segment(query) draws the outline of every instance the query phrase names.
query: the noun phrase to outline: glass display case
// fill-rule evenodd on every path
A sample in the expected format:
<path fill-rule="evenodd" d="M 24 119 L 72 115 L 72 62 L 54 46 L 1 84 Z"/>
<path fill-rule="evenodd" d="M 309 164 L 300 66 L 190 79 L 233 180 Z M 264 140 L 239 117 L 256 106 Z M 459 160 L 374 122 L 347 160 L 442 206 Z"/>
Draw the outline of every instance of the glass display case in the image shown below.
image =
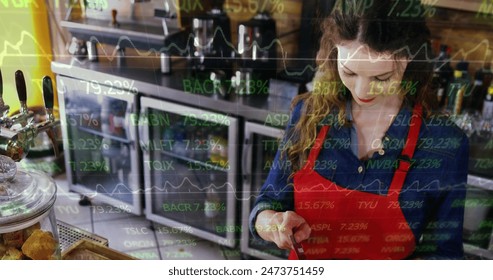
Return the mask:
<path fill-rule="evenodd" d="M 109 204 L 135 214 L 142 214 L 142 199 L 140 173 L 140 159 L 138 151 L 138 142 L 136 138 L 137 128 L 131 122 L 131 117 L 135 115 L 136 109 L 136 95 L 132 92 L 90 81 L 57 76 L 62 129 L 64 143 L 65 161 L 70 190 L 77 192 L 88 198 Z"/>
<path fill-rule="evenodd" d="M 238 148 L 237 140 L 238 128 L 238 119 L 229 116 L 147 97 L 141 97 L 140 102 L 141 109 L 138 121 L 140 145 L 143 152 L 143 166 L 145 186 L 146 218 L 158 223 L 180 229 L 197 236 L 233 248 L 236 243 L 236 211 L 239 193 L 237 189 L 239 179 L 237 170 Z"/>
<path fill-rule="evenodd" d="M 263 259 L 287 259 L 288 251 L 279 249 L 275 244 L 259 239 L 253 237 L 249 229 L 249 215 L 254 206 L 255 201 L 263 184 L 267 178 L 269 172 L 278 149 L 279 140 L 283 133 L 282 129 L 275 128 L 250 122 L 245 122 L 245 129 L 244 152 L 242 157 L 243 185 L 243 190 L 244 194 L 242 202 L 242 227 L 241 252 L 250 256 Z"/>

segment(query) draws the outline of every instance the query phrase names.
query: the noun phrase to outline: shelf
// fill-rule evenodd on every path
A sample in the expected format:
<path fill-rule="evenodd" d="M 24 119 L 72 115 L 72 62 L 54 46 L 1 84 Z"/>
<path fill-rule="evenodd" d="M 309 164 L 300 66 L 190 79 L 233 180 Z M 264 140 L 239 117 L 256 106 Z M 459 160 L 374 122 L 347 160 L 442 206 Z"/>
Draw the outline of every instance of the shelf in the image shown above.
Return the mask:
<path fill-rule="evenodd" d="M 106 138 L 120 142 L 124 144 L 130 145 L 134 141 L 129 140 L 129 139 L 111 135 L 98 131 L 89 128 L 78 126 L 77 128 L 82 131 L 105 138 Z"/>
<path fill-rule="evenodd" d="M 468 1 L 460 0 L 435 0 L 433 6 L 443 8 L 453 9 L 470 12 L 477 13 L 482 7 L 482 3 L 485 1 L 479 0 L 472 0 Z M 425 3 L 431 1 L 421 1 Z M 493 11 L 488 11 L 489 14 Z M 488 3 L 490 2 L 485 2 Z"/>
<path fill-rule="evenodd" d="M 427 24 L 430 29 L 432 29 L 432 33 L 442 34 L 443 29 L 448 30 L 452 29 L 465 30 L 474 31 L 466 36 L 472 35 L 478 32 L 490 32 L 493 26 L 493 22 L 491 20 L 493 17 L 493 9 L 491 9 L 491 4 L 482 0 L 471 0 L 472 2 L 460 0 L 431 0 L 439 2 L 432 5 L 438 9 L 431 8 L 433 9 L 429 11 L 435 11 L 433 16 L 427 17 Z M 446 37 L 451 36 L 448 32 Z"/>
<path fill-rule="evenodd" d="M 225 172 L 229 172 L 229 168 L 225 168 L 218 165 L 211 164 L 196 160 L 189 157 L 178 155 L 178 154 L 167 151 L 161 151 L 162 154 L 187 162 L 193 163 L 195 166 L 194 170 L 199 171 L 208 171 L 212 170 Z"/>
<path fill-rule="evenodd" d="M 490 179 L 477 176 L 473 175 L 468 175 L 467 184 L 476 187 L 487 190 L 493 191 L 493 179 Z"/>
<path fill-rule="evenodd" d="M 120 22 L 119 27 L 113 27 L 110 20 L 104 20 L 88 18 L 81 18 L 79 19 L 72 19 L 68 21 L 61 21 L 61 26 L 68 29 L 71 34 L 79 39 L 95 41 L 108 44 L 119 45 L 122 47 L 129 47 L 140 48 L 148 50 L 153 49 L 156 51 L 166 48 L 179 34 L 184 33 L 179 28 L 168 28 L 169 34 L 165 36 L 162 25 L 155 25 L 151 22 Z"/>

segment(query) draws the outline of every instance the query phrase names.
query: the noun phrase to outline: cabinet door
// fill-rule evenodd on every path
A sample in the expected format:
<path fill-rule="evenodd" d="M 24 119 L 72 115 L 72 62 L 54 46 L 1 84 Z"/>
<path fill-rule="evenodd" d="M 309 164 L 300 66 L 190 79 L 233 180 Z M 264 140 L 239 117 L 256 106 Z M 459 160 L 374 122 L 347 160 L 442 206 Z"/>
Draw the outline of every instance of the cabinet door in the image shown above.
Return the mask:
<path fill-rule="evenodd" d="M 253 123 L 247 122 L 245 125 L 245 133 L 244 150 L 242 166 L 243 176 L 243 188 L 242 215 L 242 223 L 243 229 L 241 243 L 241 251 L 246 254 L 259 258 L 266 259 L 287 259 L 288 251 L 279 249 L 277 246 L 270 242 L 254 238 L 249 229 L 249 215 L 254 206 L 255 200 L 258 197 L 260 189 L 266 180 L 278 148 L 278 143 L 283 130 Z"/>
<path fill-rule="evenodd" d="M 136 97 L 133 93 L 117 88 L 99 84 L 93 81 L 81 80 L 58 76 L 57 80 L 59 92 L 59 99 L 67 174 L 70 184 L 70 189 L 88 197 L 120 208 L 124 211 L 138 214 L 142 212 L 140 185 L 139 159 L 136 135 L 136 127 L 130 123 L 131 117 L 136 111 Z"/>
<path fill-rule="evenodd" d="M 237 119 L 228 116 L 142 96 L 140 117 L 138 122 L 141 148 L 143 152 L 143 165 L 145 185 L 146 217 L 155 222 L 180 229 L 199 237 L 231 247 L 235 247 L 235 217 L 238 193 L 237 188 Z"/>

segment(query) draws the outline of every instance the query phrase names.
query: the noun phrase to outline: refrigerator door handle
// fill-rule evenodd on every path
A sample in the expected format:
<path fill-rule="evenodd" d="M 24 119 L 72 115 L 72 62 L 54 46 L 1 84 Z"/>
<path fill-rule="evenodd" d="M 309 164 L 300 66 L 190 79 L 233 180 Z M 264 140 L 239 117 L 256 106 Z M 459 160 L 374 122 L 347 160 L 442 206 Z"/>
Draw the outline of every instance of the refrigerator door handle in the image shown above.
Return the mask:
<path fill-rule="evenodd" d="M 242 163 L 242 170 L 244 170 L 243 179 L 248 182 L 249 182 L 251 173 L 252 173 L 252 151 L 253 147 L 249 137 L 248 135 L 245 139 L 243 150 Z"/>
<path fill-rule="evenodd" d="M 129 138 L 130 142 L 131 140 L 131 144 L 136 150 L 137 148 L 137 142 L 136 144 L 137 136 L 135 130 L 135 125 L 133 122 L 134 118 L 132 118 L 133 106 L 129 104 L 129 105 L 127 108 L 125 115 L 125 120 L 126 128 Z"/>
<path fill-rule="evenodd" d="M 137 119 L 138 119 L 138 135 L 140 140 L 139 143 L 141 150 L 146 153 L 149 153 L 149 132 L 148 125 L 140 125 L 143 124 L 148 124 L 148 122 L 144 122 L 143 119 L 145 115 L 146 117 L 145 111 L 146 113 L 146 108 L 142 106 L 140 113 L 140 114 Z"/>

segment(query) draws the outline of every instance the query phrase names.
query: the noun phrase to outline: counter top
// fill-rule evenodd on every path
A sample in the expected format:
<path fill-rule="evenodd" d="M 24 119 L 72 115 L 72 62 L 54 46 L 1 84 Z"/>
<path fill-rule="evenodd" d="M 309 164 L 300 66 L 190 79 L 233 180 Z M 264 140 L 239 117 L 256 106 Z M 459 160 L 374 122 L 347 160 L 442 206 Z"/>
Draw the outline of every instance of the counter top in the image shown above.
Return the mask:
<path fill-rule="evenodd" d="M 173 61 L 172 74 L 164 75 L 159 72 L 159 64 L 153 59 L 148 59 L 149 61 L 142 66 L 142 60 L 147 58 L 138 58 L 139 63 L 133 63 L 131 58 L 127 58 L 126 67 L 118 67 L 116 60 L 106 60 L 99 62 L 90 62 L 86 60 L 81 61 L 71 57 L 52 62 L 52 71 L 56 74 L 97 83 L 115 86 L 122 85 L 132 93 L 157 98 L 217 112 L 276 127 L 284 128 L 288 120 L 291 99 L 283 96 L 269 95 L 242 96 L 234 94 L 230 94 L 225 97 L 212 92 L 212 81 L 201 80 L 191 73 L 184 59 Z"/>

